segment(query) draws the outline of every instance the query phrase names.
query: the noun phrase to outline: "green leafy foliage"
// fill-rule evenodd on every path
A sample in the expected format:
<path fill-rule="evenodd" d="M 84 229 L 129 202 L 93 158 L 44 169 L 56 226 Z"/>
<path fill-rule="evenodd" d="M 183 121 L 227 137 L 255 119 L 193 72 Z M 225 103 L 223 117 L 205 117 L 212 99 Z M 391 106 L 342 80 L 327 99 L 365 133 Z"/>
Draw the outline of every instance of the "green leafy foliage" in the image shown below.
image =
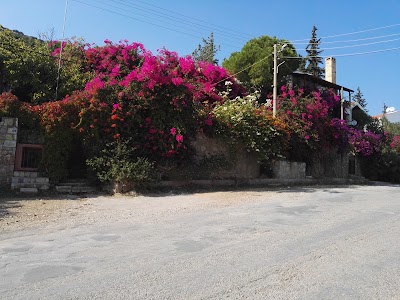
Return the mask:
<path fill-rule="evenodd" d="M 258 103 L 255 95 L 250 95 L 245 97 L 232 100 L 228 100 L 214 108 L 212 112 L 215 126 L 214 131 L 216 136 L 223 138 L 232 146 L 243 145 L 247 151 L 256 153 L 260 161 L 266 161 L 272 158 L 282 156 L 286 147 L 287 134 L 283 123 L 280 123 L 278 119 L 273 119 L 268 109 L 265 105 Z"/>
<path fill-rule="evenodd" d="M 100 181 L 105 182 L 114 182 L 123 184 L 132 181 L 136 184 L 142 184 L 151 181 L 154 177 L 153 172 L 154 164 L 147 159 L 142 157 L 136 157 L 135 149 L 130 146 L 128 141 L 114 141 L 105 145 L 104 149 L 101 150 L 98 156 L 87 160 L 87 165 L 91 167 L 96 173 Z"/>
<path fill-rule="evenodd" d="M 305 68 L 305 71 L 310 74 L 316 77 L 323 78 L 324 78 L 324 74 L 325 70 L 319 65 L 323 64 L 322 56 L 321 58 L 320 55 L 323 51 L 319 49 L 320 45 L 321 39 L 317 37 L 317 27 L 314 25 L 312 29 L 311 37 L 309 43 L 306 48 L 307 53 L 306 60 L 307 64 Z"/>
<path fill-rule="evenodd" d="M 218 59 L 214 58 L 220 49 L 220 46 L 215 46 L 214 36 L 212 32 L 211 35 L 206 39 L 203 38 L 203 45 L 199 44 L 197 48 L 193 51 L 192 56 L 194 60 L 194 61 L 198 62 L 202 61 L 210 63 L 214 65 L 218 65 Z"/>
<path fill-rule="evenodd" d="M 36 104 L 56 100 L 56 91 L 58 72 L 58 53 L 53 51 L 59 46 L 59 42 L 46 41 L 26 36 L 21 33 L 9 30 L 1 26 L 0 31 L 0 93 L 11 91 L 21 101 Z M 85 44 L 80 41 L 72 40 L 63 43 L 63 58 L 61 62 L 61 70 L 59 84 L 58 99 L 61 99 L 75 90 L 82 89 L 87 81 L 93 77 L 86 67 L 84 51 Z"/>
<path fill-rule="evenodd" d="M 358 87 L 355 94 L 354 95 L 352 99 L 352 101 L 359 103 L 364 109 L 364 110 L 368 111 L 366 109 L 367 103 L 365 98 L 359 87 Z"/>
<path fill-rule="evenodd" d="M 392 135 L 400 135 L 400 123 L 396 122 L 398 123 L 389 122 L 387 118 L 385 117 L 384 116 L 381 120 L 382 127 L 384 132 L 386 132 Z"/>
<path fill-rule="evenodd" d="M 224 60 L 222 64 L 223 67 L 233 74 L 240 73 L 236 75 L 239 81 L 245 85 L 248 89 L 260 91 L 261 95 L 260 101 L 264 100 L 268 93 L 272 93 L 273 75 L 272 69 L 273 67 L 273 45 L 277 44 L 281 45 L 288 44 L 279 55 L 283 56 L 298 57 L 295 49 L 293 45 L 286 41 L 275 37 L 261 36 L 261 37 L 253 39 L 246 43 L 240 52 L 235 52 L 231 54 L 229 58 Z M 279 68 L 278 79 L 279 83 L 290 73 L 298 68 L 299 64 L 299 59 L 289 59 Z"/>

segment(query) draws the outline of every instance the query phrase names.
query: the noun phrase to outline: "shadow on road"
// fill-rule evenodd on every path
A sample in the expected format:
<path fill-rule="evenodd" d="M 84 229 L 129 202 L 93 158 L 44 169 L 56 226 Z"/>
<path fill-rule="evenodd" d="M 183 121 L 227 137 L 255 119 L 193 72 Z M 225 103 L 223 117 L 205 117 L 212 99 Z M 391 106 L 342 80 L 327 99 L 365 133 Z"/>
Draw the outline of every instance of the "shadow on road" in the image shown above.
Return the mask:
<path fill-rule="evenodd" d="M 161 188 L 156 188 L 145 190 L 141 190 L 138 194 L 149 197 L 163 197 L 177 195 L 186 195 L 203 193 L 222 192 L 269 192 L 267 191 L 278 193 L 313 193 L 321 190 L 325 192 L 334 193 L 343 193 L 335 189 L 340 188 L 350 188 L 353 186 L 341 185 L 323 186 L 319 185 L 311 186 L 266 186 L 249 186 L 210 186 L 212 187 L 200 186 L 189 185 L 187 186 L 168 188 L 165 187 Z"/>

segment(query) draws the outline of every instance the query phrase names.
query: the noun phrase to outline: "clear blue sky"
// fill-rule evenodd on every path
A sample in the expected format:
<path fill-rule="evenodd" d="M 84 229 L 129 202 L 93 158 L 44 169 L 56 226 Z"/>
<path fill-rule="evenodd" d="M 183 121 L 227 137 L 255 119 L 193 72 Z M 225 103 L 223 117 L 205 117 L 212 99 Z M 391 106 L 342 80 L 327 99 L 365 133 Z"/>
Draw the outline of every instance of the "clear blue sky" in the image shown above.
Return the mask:
<path fill-rule="evenodd" d="M 207 37 L 213 30 L 216 42 L 222 47 L 218 57 L 221 61 L 235 51 L 239 51 L 248 39 L 264 35 L 275 36 L 283 39 L 308 41 L 313 24 L 318 28 L 317 36 L 322 38 L 321 49 L 326 49 L 321 55 L 335 56 L 337 61 L 337 83 L 354 90 L 359 86 L 368 103 L 367 107 L 372 115 L 379 114 L 382 110 L 384 103 L 400 110 L 400 75 L 400 50 L 353 56 L 338 56 L 342 54 L 351 54 L 393 48 L 400 48 L 400 0 L 364 1 L 360 0 L 318 1 L 294 1 L 290 0 L 282 1 L 256 0 L 251 1 L 223 0 L 203 1 L 177 0 L 69 0 L 65 33 L 65 37 L 82 37 L 87 42 L 101 45 L 106 38 L 116 42 L 125 39 L 142 43 L 148 49 L 154 52 L 163 47 L 177 52 L 181 55 L 190 54 L 201 41 L 201 37 Z M 15 29 L 34 36 L 53 28 L 56 38 L 61 38 L 64 14 L 65 0 L 2 0 L 0 6 L 0 24 L 11 29 Z M 305 44 L 295 44 L 298 52 L 304 56 Z M 358 32 L 367 30 L 371 31 L 328 38 L 328 36 Z M 340 42 L 336 41 L 360 40 L 352 42 Z M 373 30 L 385 26 L 390 27 Z"/>

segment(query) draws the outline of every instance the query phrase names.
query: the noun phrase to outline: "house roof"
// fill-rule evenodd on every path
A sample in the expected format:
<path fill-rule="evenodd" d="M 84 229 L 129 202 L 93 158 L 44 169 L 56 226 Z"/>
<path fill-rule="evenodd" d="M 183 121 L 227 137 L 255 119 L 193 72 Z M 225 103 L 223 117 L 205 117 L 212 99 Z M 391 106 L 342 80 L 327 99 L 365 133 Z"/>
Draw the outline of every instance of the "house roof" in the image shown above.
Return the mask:
<path fill-rule="evenodd" d="M 354 91 L 350 89 L 340 85 L 333 83 L 307 73 L 305 73 L 298 71 L 296 71 L 291 74 L 295 77 L 303 78 L 322 86 L 335 89 L 337 90 L 341 90 L 342 89 L 348 92 L 354 92 Z"/>
<path fill-rule="evenodd" d="M 375 116 L 373 116 L 373 118 L 380 119 L 384 117 L 386 117 L 386 118 L 389 122 L 396 123 L 400 122 L 400 111 L 395 111 L 393 112 L 388 112 L 384 114 L 380 114 Z"/>
<path fill-rule="evenodd" d="M 358 107 L 360 109 L 366 113 L 366 112 L 365 108 L 358 103 L 359 102 L 351 101 L 351 108 L 353 109 Z"/>

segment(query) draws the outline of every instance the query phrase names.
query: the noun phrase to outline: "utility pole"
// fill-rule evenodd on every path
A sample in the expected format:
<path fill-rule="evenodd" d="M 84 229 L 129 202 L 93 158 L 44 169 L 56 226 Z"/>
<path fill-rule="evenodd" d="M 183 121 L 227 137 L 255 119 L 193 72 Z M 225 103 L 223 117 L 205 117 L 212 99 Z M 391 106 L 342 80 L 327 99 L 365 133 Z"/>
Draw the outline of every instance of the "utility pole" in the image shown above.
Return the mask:
<path fill-rule="evenodd" d="M 277 95 L 277 78 L 279 67 L 280 66 L 286 62 L 284 61 L 282 61 L 279 65 L 278 63 L 278 59 L 277 54 L 278 56 L 277 44 L 274 44 L 274 49 L 273 54 L 274 58 L 274 62 L 273 73 L 274 71 L 273 78 L 273 115 L 274 119 L 276 117 Z M 284 51 L 282 50 L 288 45 L 286 44 L 285 43 L 279 51 L 280 52 Z"/>
<path fill-rule="evenodd" d="M 344 96 L 343 87 L 342 87 L 340 92 L 341 94 L 341 120 L 344 120 Z"/>
<path fill-rule="evenodd" d="M 273 79 L 273 105 L 272 103 L 273 109 L 273 116 L 275 119 L 276 115 L 276 110 L 277 92 L 277 76 L 278 72 L 277 67 L 277 44 L 274 44 L 273 57 L 274 55 Z"/>

